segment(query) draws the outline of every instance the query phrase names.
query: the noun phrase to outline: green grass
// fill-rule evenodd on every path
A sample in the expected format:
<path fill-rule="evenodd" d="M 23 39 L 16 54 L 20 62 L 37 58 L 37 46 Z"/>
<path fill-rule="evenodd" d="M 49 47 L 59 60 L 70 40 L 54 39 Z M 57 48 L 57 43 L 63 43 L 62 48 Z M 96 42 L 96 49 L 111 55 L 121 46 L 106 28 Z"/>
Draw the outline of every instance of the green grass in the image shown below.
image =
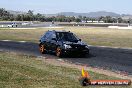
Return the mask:
<path fill-rule="evenodd" d="M 21 40 L 23 41 L 38 42 L 39 39 L 41 35 L 43 35 L 45 31 L 50 30 L 63 30 L 65 29 L 69 31 L 69 30 L 73 32 L 81 38 L 82 40 L 91 45 L 102 46 L 120 47 L 128 48 L 131 47 L 132 49 L 132 30 L 122 30 L 102 28 L 89 28 L 73 27 L 64 27 L 66 28 L 56 29 L 58 28 L 52 29 L 54 28 L 50 29 L 46 28 L 30 29 L 27 30 L 23 29 L 13 30 L 15 29 L 1 29 L 0 32 L 0 40 L 4 40 L 6 39 L 18 41 Z"/>
<path fill-rule="evenodd" d="M 37 57 L 25 55 L 13 53 L 4 52 L 0 52 L 0 88 L 84 88 L 82 87 L 81 87 L 78 81 L 78 77 L 81 75 L 81 71 L 80 71 L 77 69 L 65 67 L 59 66 L 54 66 L 50 64 L 45 63 L 43 59 L 38 59 Z M 104 75 L 96 73 L 90 71 L 89 73 L 90 73 L 92 79 L 116 79 L 113 77 L 111 77 Z M 96 88 L 131 88 L 132 86 L 96 86 Z M 95 86 L 89 86 L 91 87 L 86 87 L 89 88 L 95 88 Z"/>
<path fill-rule="evenodd" d="M 132 47 L 132 30 L 125 30 L 109 29 L 97 29 L 93 28 L 95 29 L 81 28 L 76 28 L 76 30 L 71 30 L 75 33 L 86 42 L 92 45 L 104 46 L 119 47 Z"/>

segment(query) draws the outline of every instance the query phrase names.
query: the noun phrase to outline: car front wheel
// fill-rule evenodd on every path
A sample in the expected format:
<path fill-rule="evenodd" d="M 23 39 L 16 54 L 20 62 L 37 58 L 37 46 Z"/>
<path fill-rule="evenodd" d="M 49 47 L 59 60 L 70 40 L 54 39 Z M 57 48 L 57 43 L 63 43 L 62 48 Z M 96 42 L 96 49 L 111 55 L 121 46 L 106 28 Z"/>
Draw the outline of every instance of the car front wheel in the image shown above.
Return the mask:
<path fill-rule="evenodd" d="M 60 47 L 57 47 L 56 50 L 56 56 L 61 57 L 62 57 L 62 51 Z"/>

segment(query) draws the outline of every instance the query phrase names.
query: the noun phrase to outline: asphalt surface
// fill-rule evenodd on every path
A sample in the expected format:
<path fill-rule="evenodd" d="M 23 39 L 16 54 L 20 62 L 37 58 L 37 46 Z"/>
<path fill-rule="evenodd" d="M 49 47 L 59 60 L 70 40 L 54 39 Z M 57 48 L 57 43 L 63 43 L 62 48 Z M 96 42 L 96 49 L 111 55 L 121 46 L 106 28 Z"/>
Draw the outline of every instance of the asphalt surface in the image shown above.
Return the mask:
<path fill-rule="evenodd" d="M 69 57 L 65 58 L 61 58 L 68 61 L 69 61 L 73 63 L 79 64 L 83 64 L 94 67 L 97 67 L 109 70 L 115 71 L 119 71 L 129 75 L 132 75 L 132 49 L 122 49 L 99 47 L 90 46 L 90 55 L 89 55 L 85 58 L 72 57 L 72 58 Z M 53 55 L 45 54 L 43 55 L 40 53 L 38 48 L 39 48 L 37 43 L 21 42 L 5 41 L 0 41 L 0 50 L 12 51 L 21 52 L 26 54 L 30 54 L 38 56 L 43 56 L 51 59 L 52 58 L 57 59 L 59 58 Z"/>
<path fill-rule="evenodd" d="M 0 22 L 0 25 L 4 25 L 5 26 L 13 24 L 11 23 L 16 23 L 17 24 L 17 28 L 31 28 L 44 27 L 53 27 L 58 25 L 56 24 L 52 24 L 52 22 L 47 22 L 39 23 L 35 23 L 31 24 L 29 21 L 27 25 L 23 25 L 21 24 L 25 22 Z M 12 28 L 12 27 L 11 26 L 11 28 Z"/>
<path fill-rule="evenodd" d="M 127 27 L 128 25 L 129 24 L 122 23 L 116 24 L 118 23 L 112 24 L 114 23 L 76 23 L 62 22 L 55 22 L 53 25 L 52 22 L 46 22 L 38 23 L 34 23 L 32 24 L 31 22 L 27 22 L 30 24 L 24 25 L 21 24 L 25 22 L 20 21 L 22 22 L 0 22 L 0 25 L 7 25 L 5 26 L 10 25 L 13 23 L 17 23 L 17 28 L 32 28 L 36 27 L 34 28 L 39 27 L 47 27 L 54 26 L 52 27 L 57 26 L 74 26 L 72 25 L 77 26 L 90 27 L 102 27 L 115 26 Z"/>

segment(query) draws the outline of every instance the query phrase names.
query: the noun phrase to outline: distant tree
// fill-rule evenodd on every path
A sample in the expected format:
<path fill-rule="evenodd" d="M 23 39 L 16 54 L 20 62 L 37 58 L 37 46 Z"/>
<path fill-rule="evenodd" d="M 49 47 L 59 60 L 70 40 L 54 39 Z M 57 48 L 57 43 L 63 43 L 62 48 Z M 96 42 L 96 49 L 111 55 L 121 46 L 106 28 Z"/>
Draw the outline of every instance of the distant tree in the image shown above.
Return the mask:
<path fill-rule="evenodd" d="M 122 23 L 123 21 L 124 20 L 120 17 L 116 20 L 118 20 L 118 23 Z"/>
<path fill-rule="evenodd" d="M 70 16 L 71 21 L 74 22 L 75 22 L 75 18 L 76 19 L 73 15 L 71 18 Z"/>
<path fill-rule="evenodd" d="M 11 14 L 3 8 L 0 8 L 0 20 L 6 20 L 4 21 L 9 20 L 7 21 L 13 20 L 14 16 L 13 18 L 13 14 Z"/>
<path fill-rule="evenodd" d="M 39 13 L 38 12 L 36 16 L 35 14 L 35 20 L 40 21 L 42 16 L 43 15 Z"/>
<path fill-rule="evenodd" d="M 90 20 L 95 21 L 97 21 L 97 18 L 90 18 Z"/>
<path fill-rule="evenodd" d="M 82 20 L 87 21 L 87 17 L 85 15 L 84 17 L 83 15 Z"/>
<path fill-rule="evenodd" d="M 78 18 L 81 20 L 83 20 L 83 16 L 79 15 Z"/>
<path fill-rule="evenodd" d="M 104 18 L 104 22 L 107 23 L 113 23 L 112 17 L 111 16 L 107 16 Z"/>
<path fill-rule="evenodd" d="M 34 21 L 34 17 L 33 10 L 29 10 L 27 14 L 28 20 L 30 21 Z"/>
<path fill-rule="evenodd" d="M 61 22 L 65 22 L 66 21 L 66 17 L 63 15 L 59 15 L 55 18 L 57 18 L 57 21 Z"/>
<path fill-rule="evenodd" d="M 105 17 L 103 16 L 102 16 L 98 18 L 98 21 L 104 21 Z"/>
<path fill-rule="evenodd" d="M 81 20 L 82 19 L 76 18 L 75 22 L 81 22 Z"/>
<path fill-rule="evenodd" d="M 5 9 L 4 8 L 0 8 L 0 17 L 3 17 Z"/>
<path fill-rule="evenodd" d="M 112 18 L 113 23 L 117 23 L 117 19 L 116 18 Z"/>
<path fill-rule="evenodd" d="M 29 10 L 27 14 L 33 16 L 33 10 Z"/>
<path fill-rule="evenodd" d="M 128 23 L 129 18 L 128 20 L 125 20 L 120 17 L 116 18 L 114 18 L 110 16 L 105 16 L 107 17 L 102 16 L 98 18 L 94 18 L 90 17 L 82 16 L 81 15 L 77 17 L 73 16 L 71 17 L 70 15 L 69 17 L 67 16 L 61 15 L 49 17 L 45 17 L 45 16 L 39 13 L 35 14 L 34 15 L 33 10 L 30 10 L 26 13 L 28 14 L 18 14 L 17 16 L 10 13 L 3 8 L 0 8 L 0 21 L 4 21 L 2 20 L 9 21 L 15 21 L 13 20 L 20 21 L 43 21 L 41 22 L 45 21 L 50 22 L 54 21 L 65 22 L 81 22 L 82 20 L 87 22 L 88 20 L 93 21 L 104 21 L 106 23 L 114 23 L 112 22 L 117 23 L 115 22 L 124 23 Z"/>
<path fill-rule="evenodd" d="M 20 14 L 16 16 L 16 21 L 22 21 L 23 20 L 21 15 Z"/>

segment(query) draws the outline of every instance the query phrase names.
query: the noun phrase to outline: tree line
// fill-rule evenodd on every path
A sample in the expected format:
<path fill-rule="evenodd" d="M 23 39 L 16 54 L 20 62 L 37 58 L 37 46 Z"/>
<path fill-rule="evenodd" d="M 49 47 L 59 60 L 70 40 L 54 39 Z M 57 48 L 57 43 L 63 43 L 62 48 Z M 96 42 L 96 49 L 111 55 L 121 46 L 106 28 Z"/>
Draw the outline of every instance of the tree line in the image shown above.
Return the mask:
<path fill-rule="evenodd" d="M 103 21 L 105 23 L 127 23 L 127 21 L 122 19 L 121 17 L 115 18 L 114 18 L 110 16 L 104 16 L 106 17 L 102 16 L 97 18 L 93 18 L 84 16 L 77 16 L 79 17 L 71 16 L 66 16 L 62 15 L 47 17 L 42 14 L 39 13 L 35 14 L 34 14 L 32 10 L 30 10 L 25 14 L 20 14 L 16 15 L 12 14 L 4 9 L 5 8 L 0 8 L 0 21 L 34 21 L 49 22 L 53 22 L 51 21 L 58 22 L 78 22 L 85 21 L 83 22 L 92 21 Z"/>

